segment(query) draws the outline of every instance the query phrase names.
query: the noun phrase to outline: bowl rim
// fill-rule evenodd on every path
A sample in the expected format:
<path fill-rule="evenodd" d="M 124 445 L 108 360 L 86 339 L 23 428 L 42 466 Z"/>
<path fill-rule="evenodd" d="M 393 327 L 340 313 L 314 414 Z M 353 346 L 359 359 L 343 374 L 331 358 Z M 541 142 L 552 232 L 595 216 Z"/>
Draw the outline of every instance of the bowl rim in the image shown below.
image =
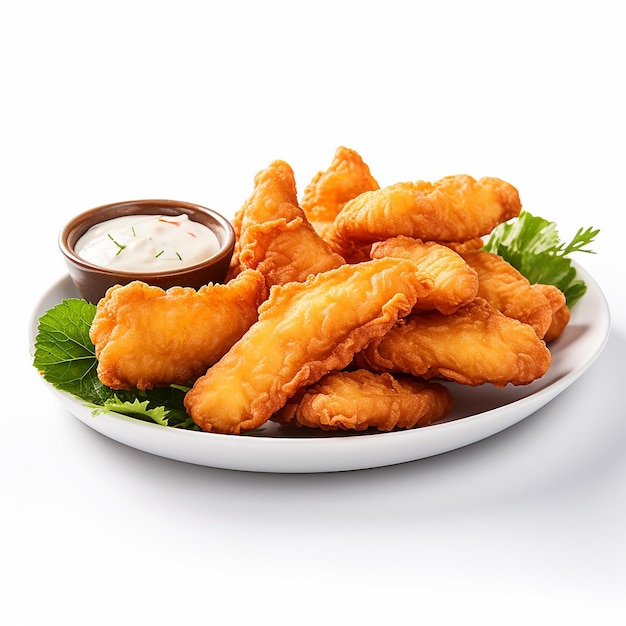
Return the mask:
<path fill-rule="evenodd" d="M 167 199 L 141 199 L 113 202 L 88 209 L 74 216 L 61 229 L 58 236 L 58 244 L 62 253 L 70 262 L 84 270 L 111 276 L 119 276 L 125 278 L 140 277 L 143 281 L 155 278 L 183 276 L 189 273 L 217 263 L 233 253 L 236 237 L 233 225 L 225 216 L 213 209 L 191 202 Z M 179 269 L 152 271 L 133 271 L 113 269 L 92 263 L 79 256 L 74 249 L 74 245 L 89 228 L 99 223 L 126 215 L 177 215 L 186 213 L 191 219 L 200 214 L 206 216 L 217 228 L 212 228 L 210 223 L 203 223 L 213 231 L 219 241 L 219 249 L 212 255 L 199 262 Z"/>

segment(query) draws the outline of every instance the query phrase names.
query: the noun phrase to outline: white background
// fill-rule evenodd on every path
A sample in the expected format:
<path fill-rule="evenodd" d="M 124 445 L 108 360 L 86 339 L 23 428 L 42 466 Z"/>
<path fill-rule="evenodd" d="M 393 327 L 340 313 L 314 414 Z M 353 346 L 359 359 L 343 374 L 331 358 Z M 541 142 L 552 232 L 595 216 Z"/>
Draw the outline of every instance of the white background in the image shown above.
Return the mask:
<path fill-rule="evenodd" d="M 274 624 L 405 623 L 454 624 L 479 617 L 483 623 L 565 623 L 624 624 L 626 619 L 626 432 L 623 377 L 626 330 L 623 292 L 625 141 L 623 2 L 614 1 L 438 2 L 359 1 L 225 2 L 3 0 L 0 4 L 0 164 L 3 263 L 2 424 L 0 431 L 0 622 L 8 624 L 45 624 L 56 618 L 67 624 L 194 623 L 231 624 L 271 620 Z M 358 150 L 381 185 L 460 173 L 503 178 L 518 187 L 525 209 L 558 222 L 565 239 L 583 225 L 602 228 L 593 254 L 575 257 L 598 281 L 610 305 L 613 327 L 605 352 L 571 389 L 522 423 L 483 442 L 441 456 L 394 467 L 323 475 L 263 475 L 192 466 L 147 455 L 102 437 L 57 406 L 32 367 L 26 330 L 36 301 L 65 270 L 55 240 L 63 222 L 84 209 L 117 200 L 163 197 L 197 202 L 231 215 L 251 192 L 253 175 L 275 158 L 287 160 L 294 167 L 300 191 L 318 170 L 327 168 L 339 144 Z"/>

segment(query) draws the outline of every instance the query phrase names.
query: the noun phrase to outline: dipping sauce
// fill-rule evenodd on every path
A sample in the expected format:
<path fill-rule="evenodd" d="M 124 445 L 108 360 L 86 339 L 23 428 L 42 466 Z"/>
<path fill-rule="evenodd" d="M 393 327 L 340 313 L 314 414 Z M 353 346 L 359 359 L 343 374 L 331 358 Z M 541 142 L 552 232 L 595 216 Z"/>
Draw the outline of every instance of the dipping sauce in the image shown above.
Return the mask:
<path fill-rule="evenodd" d="M 149 272 L 168 271 L 185 268 L 197 264 L 219 251 L 218 239 L 211 229 L 190 219 L 185 213 L 180 215 L 132 215 L 115 218 L 92 227 L 75 243 L 75 253 L 84 260 L 101 267 L 131 272 Z"/>

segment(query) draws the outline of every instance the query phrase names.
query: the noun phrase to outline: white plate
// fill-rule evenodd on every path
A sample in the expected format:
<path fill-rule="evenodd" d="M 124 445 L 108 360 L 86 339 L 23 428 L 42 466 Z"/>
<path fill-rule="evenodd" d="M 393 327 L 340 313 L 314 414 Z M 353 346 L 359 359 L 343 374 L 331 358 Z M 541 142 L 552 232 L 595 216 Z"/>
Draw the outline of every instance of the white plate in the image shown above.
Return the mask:
<path fill-rule="evenodd" d="M 450 385 L 456 400 L 456 407 L 446 422 L 412 430 L 369 434 L 327 434 L 308 429 L 282 426 L 270 423 L 253 433 L 243 436 L 215 434 L 169 428 L 113 414 L 92 415 L 92 410 L 73 396 L 55 389 L 44 381 L 50 390 L 75 417 L 103 435 L 139 450 L 175 460 L 212 467 L 247 471 L 289 473 L 330 472 L 363 469 L 403 463 L 451 451 L 489 437 L 515 424 L 544 406 L 578 379 L 596 359 L 606 344 L 610 328 L 610 317 L 607 303 L 598 285 L 582 268 L 576 266 L 580 276 L 587 283 L 588 291 L 573 309 L 571 320 L 562 336 L 551 345 L 552 363 L 547 375 L 527 386 L 496 389 L 489 385 L 474 388 Z M 30 326 L 30 345 L 32 351 L 40 316 L 63 299 L 79 297 L 67 276 L 55 284 L 41 299 L 33 313 Z"/>

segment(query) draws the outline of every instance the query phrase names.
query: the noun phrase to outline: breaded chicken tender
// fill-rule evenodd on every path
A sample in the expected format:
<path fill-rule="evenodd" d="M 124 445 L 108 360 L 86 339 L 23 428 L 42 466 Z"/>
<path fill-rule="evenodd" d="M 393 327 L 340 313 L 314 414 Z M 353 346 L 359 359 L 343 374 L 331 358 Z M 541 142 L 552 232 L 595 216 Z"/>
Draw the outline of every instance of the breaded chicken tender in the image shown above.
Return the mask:
<path fill-rule="evenodd" d="M 346 203 L 366 191 L 372 191 L 380 188 L 379 183 L 371 174 L 370 169 L 357 152 L 343 146 L 339 146 L 330 165 L 325 171 L 319 171 L 305 188 L 300 204 L 310 222 L 321 236 L 325 237 L 335 218 Z"/>
<path fill-rule="evenodd" d="M 533 327 L 539 338 L 543 338 L 552 321 L 552 309 L 549 302 L 541 291 L 533 287 L 525 276 L 499 255 L 482 250 L 463 253 L 463 258 L 477 273 L 479 282 L 478 295 L 486 300 L 498 310 L 508 316 L 516 319 Z"/>
<path fill-rule="evenodd" d="M 547 342 L 552 342 L 560 336 L 569 322 L 571 317 L 571 312 L 566 302 L 566 298 L 563 292 L 556 286 L 549 284 L 534 284 L 533 288 L 539 291 L 548 301 L 551 307 L 552 313 L 552 317 L 550 325 L 543 338 Z"/>
<path fill-rule="evenodd" d="M 367 370 L 332 372 L 326 375 L 317 383 L 308 388 L 297 403 L 272 417 L 273 421 L 286 422 L 327 431 L 340 430 L 362 431 L 371 428 L 387 431 L 425 426 L 447 415 L 454 405 L 452 396 L 448 389 L 441 384 L 428 382 L 408 376 L 373 373 Z"/>
<path fill-rule="evenodd" d="M 290 165 L 282 160 L 276 160 L 255 175 L 253 192 L 235 214 L 232 223 L 236 238 L 236 243 L 227 280 L 231 278 L 239 272 L 239 256 L 241 248 L 253 240 L 247 231 L 248 227 L 254 224 L 261 224 L 269 220 L 284 218 L 288 220 L 293 217 L 293 208 L 294 200 L 297 201 L 294 174 Z"/>
<path fill-rule="evenodd" d="M 446 176 L 433 183 L 421 181 L 397 183 L 375 191 L 364 192 L 346 204 L 336 218 L 328 237 L 335 250 L 349 261 L 354 262 L 368 257 L 371 243 L 402 235 L 426 241 L 447 242 L 462 242 L 487 235 L 498 224 L 520 214 L 521 204 L 518 192 L 512 185 L 499 179 L 486 177 L 477 181 L 469 175 Z"/>
<path fill-rule="evenodd" d="M 185 408 L 196 424 L 205 431 L 236 434 L 257 428 L 264 423 L 303 387 L 316 382 L 329 371 L 343 369 L 352 359 L 353 355 L 375 338 L 383 335 L 402 317 L 411 311 L 416 299 L 430 287 L 417 278 L 414 264 L 408 260 L 387 258 L 369 261 L 356 265 L 347 265 L 312 276 L 304 282 L 292 282 L 272 288 L 269 297 L 259 308 L 259 319 L 225 356 L 198 379 L 185 398 Z"/>
<path fill-rule="evenodd" d="M 460 242 L 446 242 L 442 244 L 457 252 L 460 256 L 467 252 L 473 251 L 481 249 L 484 245 L 484 241 L 482 237 L 477 237 L 475 238 Z"/>
<path fill-rule="evenodd" d="M 310 275 L 333 269 L 345 264 L 344 258 L 333 252 L 327 243 L 322 240 L 305 218 L 296 217 L 289 221 L 282 219 L 270 221 L 263 224 L 250 226 L 247 232 L 253 240 L 242 248 L 239 258 L 240 267 L 256 269 L 264 275 L 268 289 L 275 285 L 280 285 L 293 281 L 302 282 Z"/>
<path fill-rule="evenodd" d="M 90 332 L 98 361 L 97 372 L 102 383 L 113 389 L 145 389 L 172 384 L 188 384 L 206 372 L 207 368 L 223 356 L 257 319 L 258 304 L 267 296 L 263 276 L 258 272 L 249 269 L 227 284 L 209 284 L 196 291 L 192 288 L 174 287 L 166 290 L 137 281 L 124 286 L 111 287 L 98 304 Z"/>
<path fill-rule="evenodd" d="M 502 387 L 510 383 L 514 385 L 525 385 L 546 374 L 551 361 L 551 355 L 544 342 L 538 338 L 532 327 L 504 315 L 481 298 L 476 298 L 474 302 L 463 307 L 451 315 L 444 315 L 436 311 L 413 314 L 398 323 L 383 337 L 372 342 L 362 351 L 356 355 L 354 360 L 357 366 L 379 372 L 406 373 L 427 379 L 438 377 L 473 386 L 490 383 L 496 387 Z"/>
<path fill-rule="evenodd" d="M 403 236 L 399 236 L 372 245 L 370 254 L 372 258 L 381 258 L 386 256 L 411 259 L 416 265 L 421 277 L 432 281 L 433 288 L 425 298 L 418 300 L 414 308 L 414 312 L 435 309 L 446 314 L 452 313 L 462 306 L 471 302 L 478 293 L 478 275 L 461 256 L 446 246 L 432 242 L 427 242 Z"/>
<path fill-rule="evenodd" d="M 335 268 L 345 263 L 343 257 L 333 251 L 330 247 L 317 233 L 298 204 L 295 178 L 291 167 L 283 161 L 274 161 L 268 167 L 257 174 L 253 193 L 241 210 L 235 222 L 237 231 L 236 262 L 232 263 L 228 278 L 245 269 L 257 269 L 265 276 L 268 287 L 292 281 L 304 281 L 309 275 Z"/>

